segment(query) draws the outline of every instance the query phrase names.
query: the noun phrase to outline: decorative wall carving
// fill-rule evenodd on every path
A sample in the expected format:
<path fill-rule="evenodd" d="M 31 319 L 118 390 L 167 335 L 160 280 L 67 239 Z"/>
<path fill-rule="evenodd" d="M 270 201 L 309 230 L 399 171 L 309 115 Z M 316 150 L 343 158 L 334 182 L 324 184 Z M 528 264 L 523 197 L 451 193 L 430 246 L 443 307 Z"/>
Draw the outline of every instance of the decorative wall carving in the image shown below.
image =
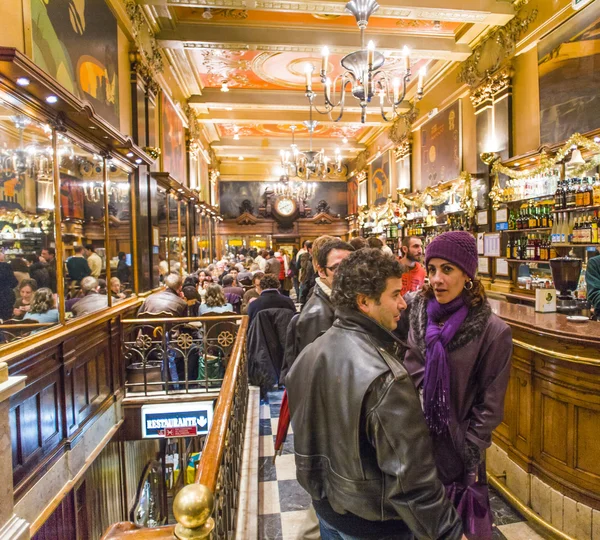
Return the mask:
<path fill-rule="evenodd" d="M 356 160 L 356 170 L 359 172 L 365 171 L 367 168 L 368 164 L 369 154 L 368 149 L 365 149 L 357 155 Z"/>
<path fill-rule="evenodd" d="M 521 37 L 527 30 L 529 26 L 536 18 L 539 10 L 533 9 L 529 14 L 519 13 L 504 26 L 499 28 L 492 33 L 475 49 L 473 53 L 466 61 L 462 63 L 460 72 L 458 76 L 458 82 L 464 83 L 471 87 L 475 87 L 490 74 L 496 72 L 505 62 L 513 56 L 516 44 Z"/>
<path fill-rule="evenodd" d="M 407 137 L 398 146 L 394 148 L 394 156 L 396 160 L 402 159 L 411 154 L 412 148 L 412 137 Z"/>
<path fill-rule="evenodd" d="M 133 0 L 124 0 L 125 9 L 132 25 L 133 34 L 137 49 L 140 53 L 147 70 L 154 73 L 162 73 L 164 66 L 162 55 L 156 39 L 145 18 L 142 7 Z"/>
<path fill-rule="evenodd" d="M 511 82 L 513 74 L 512 66 L 509 63 L 498 71 L 487 76 L 480 85 L 470 91 L 470 98 L 474 107 L 478 107 L 480 104 L 496 95 L 503 90 L 511 86 Z"/>
<path fill-rule="evenodd" d="M 407 114 L 399 116 L 393 123 L 388 132 L 388 139 L 397 145 L 401 145 L 409 136 L 411 131 L 411 127 L 413 123 L 419 115 L 419 110 L 413 104 L 411 109 Z"/>

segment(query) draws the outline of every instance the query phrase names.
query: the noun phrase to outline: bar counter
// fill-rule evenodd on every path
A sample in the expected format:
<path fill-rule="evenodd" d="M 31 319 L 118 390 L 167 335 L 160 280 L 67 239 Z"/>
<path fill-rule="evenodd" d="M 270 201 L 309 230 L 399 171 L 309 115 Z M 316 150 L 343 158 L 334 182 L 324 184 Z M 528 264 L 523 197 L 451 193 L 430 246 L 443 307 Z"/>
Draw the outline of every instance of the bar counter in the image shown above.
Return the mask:
<path fill-rule="evenodd" d="M 530 517 L 546 528 L 547 535 L 557 538 L 581 538 L 581 530 L 587 530 L 589 517 L 590 539 L 593 513 L 597 523 L 600 518 L 600 449 L 598 441 L 600 430 L 600 322 L 591 321 L 580 323 L 569 322 L 564 315 L 556 313 L 536 313 L 532 307 L 489 299 L 493 311 L 511 326 L 513 334 L 513 351 L 510 381 L 506 396 L 504 420 L 493 435 L 493 444 L 486 457 L 492 485 L 498 485 L 508 498 L 532 510 Z"/>

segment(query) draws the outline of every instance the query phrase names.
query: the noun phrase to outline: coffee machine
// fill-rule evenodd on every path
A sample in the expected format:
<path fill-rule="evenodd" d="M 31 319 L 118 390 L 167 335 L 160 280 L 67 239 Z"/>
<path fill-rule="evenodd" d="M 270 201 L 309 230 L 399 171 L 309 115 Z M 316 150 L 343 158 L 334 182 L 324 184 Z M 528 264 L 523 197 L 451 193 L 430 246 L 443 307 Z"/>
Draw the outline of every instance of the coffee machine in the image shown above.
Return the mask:
<path fill-rule="evenodd" d="M 582 267 L 582 262 L 581 258 L 568 257 L 560 257 L 551 259 L 550 263 L 554 284 L 558 292 L 557 305 L 557 311 L 564 314 L 573 315 L 578 312 L 578 304 L 572 292 L 577 289 Z"/>

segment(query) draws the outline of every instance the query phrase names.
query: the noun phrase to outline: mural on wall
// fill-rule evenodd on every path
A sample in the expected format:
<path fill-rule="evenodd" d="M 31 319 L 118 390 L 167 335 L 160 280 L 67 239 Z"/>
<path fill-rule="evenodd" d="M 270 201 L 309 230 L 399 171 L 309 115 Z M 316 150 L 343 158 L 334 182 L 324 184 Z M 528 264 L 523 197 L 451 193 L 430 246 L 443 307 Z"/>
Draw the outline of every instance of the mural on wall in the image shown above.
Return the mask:
<path fill-rule="evenodd" d="M 36 64 L 53 77 L 64 87 L 73 94 L 91 104 L 95 112 L 119 129 L 118 52 L 117 23 L 114 15 L 103 0 L 78 0 L 73 2 L 62 0 L 31 0 L 33 44 L 33 59 Z"/>
<path fill-rule="evenodd" d="M 370 180 L 372 197 L 371 200 L 373 200 L 375 205 L 380 205 L 385 204 L 390 190 L 390 151 L 385 151 L 370 164 Z"/>
<path fill-rule="evenodd" d="M 161 143 L 163 171 L 167 172 L 174 178 L 183 184 L 187 184 L 186 175 L 186 163 L 185 130 L 183 123 L 172 103 L 166 95 L 162 92 L 161 97 L 161 111 L 162 123 L 161 128 L 162 138 Z"/>
<path fill-rule="evenodd" d="M 460 175 L 462 158 L 461 135 L 461 105 L 459 99 L 423 125 L 421 129 L 421 182 L 420 189 L 443 182 L 455 179 Z"/>
<path fill-rule="evenodd" d="M 241 204 L 247 200 L 251 203 L 254 215 L 258 216 L 258 210 L 263 201 L 263 195 L 267 186 L 272 186 L 273 182 L 243 181 L 219 181 L 219 190 L 220 212 L 225 219 L 233 219 L 239 217 Z M 313 217 L 316 213 L 316 209 L 319 201 L 324 200 L 328 203 L 332 215 L 346 216 L 348 212 L 348 186 L 346 182 L 317 182 L 314 196 L 307 200 L 307 205 L 312 209 Z"/>
<path fill-rule="evenodd" d="M 356 214 L 358 211 L 358 183 L 356 178 L 354 175 L 347 183 L 347 199 L 348 215 Z"/>
<path fill-rule="evenodd" d="M 85 216 L 84 208 L 85 202 L 84 190 L 76 177 L 71 177 L 61 173 L 60 189 L 61 211 L 61 215 L 63 219 L 73 219 L 84 220 Z"/>
<path fill-rule="evenodd" d="M 583 133 L 600 127 L 600 95 L 597 90 L 600 86 L 600 4 L 595 2 L 578 13 L 568 21 L 539 42 L 538 49 L 541 125 L 541 144 L 552 144 L 561 142 L 569 138 L 574 132 Z"/>

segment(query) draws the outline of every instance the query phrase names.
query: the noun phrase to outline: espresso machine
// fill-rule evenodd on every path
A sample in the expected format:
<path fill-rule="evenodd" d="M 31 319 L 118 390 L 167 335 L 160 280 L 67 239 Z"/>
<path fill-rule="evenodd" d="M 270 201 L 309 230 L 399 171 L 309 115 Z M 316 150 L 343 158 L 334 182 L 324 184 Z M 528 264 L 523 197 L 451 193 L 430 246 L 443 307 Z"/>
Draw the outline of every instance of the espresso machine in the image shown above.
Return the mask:
<path fill-rule="evenodd" d="M 573 292 L 577 289 L 582 267 L 582 259 L 569 256 L 550 259 L 550 264 L 555 287 L 558 292 L 557 303 L 557 312 L 569 315 L 574 315 L 578 313 L 578 304 Z"/>

